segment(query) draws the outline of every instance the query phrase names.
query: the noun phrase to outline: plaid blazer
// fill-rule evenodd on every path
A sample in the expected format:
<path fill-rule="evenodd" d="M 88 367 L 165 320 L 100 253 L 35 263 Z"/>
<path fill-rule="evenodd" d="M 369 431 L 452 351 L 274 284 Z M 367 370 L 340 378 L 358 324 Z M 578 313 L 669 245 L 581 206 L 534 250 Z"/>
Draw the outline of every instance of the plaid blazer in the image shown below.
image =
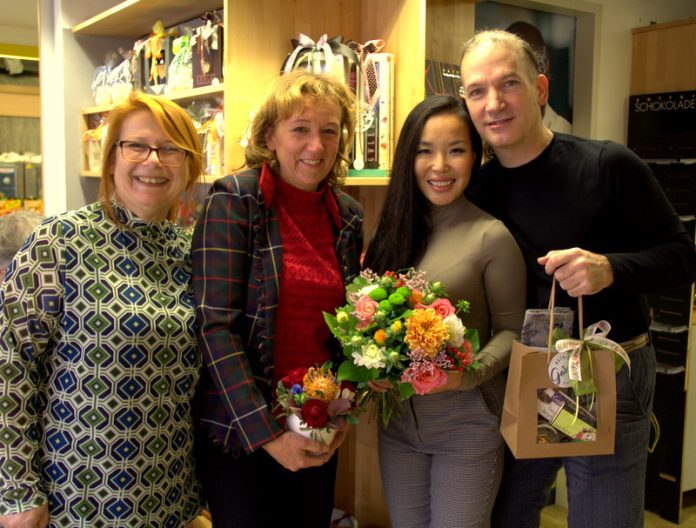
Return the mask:
<path fill-rule="evenodd" d="M 200 334 L 199 341 L 204 366 L 200 384 L 197 424 L 227 450 L 251 452 L 282 434 L 284 429 L 271 414 L 269 408 L 273 395 L 274 335 L 282 261 L 282 245 L 279 222 L 273 203 L 276 182 L 274 174 L 264 165 L 260 175 L 258 170 L 249 170 L 217 180 L 213 185 L 194 231 L 192 251 L 194 293 Z M 359 203 L 344 192 L 333 190 L 326 194 L 326 204 L 334 223 L 335 247 L 344 280 L 349 280 L 359 272 L 362 243 L 362 209 Z"/>

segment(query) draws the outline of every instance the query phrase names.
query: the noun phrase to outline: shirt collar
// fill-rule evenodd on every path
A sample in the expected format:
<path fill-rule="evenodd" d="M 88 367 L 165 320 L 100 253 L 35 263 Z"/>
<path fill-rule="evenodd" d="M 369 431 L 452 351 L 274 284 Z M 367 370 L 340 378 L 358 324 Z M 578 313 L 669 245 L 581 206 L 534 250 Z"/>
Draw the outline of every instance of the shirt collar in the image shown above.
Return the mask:
<path fill-rule="evenodd" d="M 276 191 L 276 180 L 277 176 L 273 173 L 265 162 L 262 167 L 259 182 L 259 187 L 269 210 L 272 206 Z M 334 225 L 340 230 L 342 227 L 342 222 L 340 217 L 339 208 L 334 195 L 330 187 L 326 181 L 322 183 L 323 200 Z"/>

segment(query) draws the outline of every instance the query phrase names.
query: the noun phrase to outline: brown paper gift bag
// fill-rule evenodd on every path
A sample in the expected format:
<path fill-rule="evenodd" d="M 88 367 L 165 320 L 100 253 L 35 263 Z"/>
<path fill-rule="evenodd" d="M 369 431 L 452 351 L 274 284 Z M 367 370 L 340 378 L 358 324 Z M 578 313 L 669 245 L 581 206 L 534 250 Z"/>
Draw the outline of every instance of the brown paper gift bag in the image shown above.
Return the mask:
<path fill-rule="evenodd" d="M 616 369 L 615 354 L 619 355 L 630 365 L 630 361 L 621 347 L 605 337 L 611 327 L 605 320 L 592 325 L 583 331 L 583 340 L 559 340 L 556 345 L 557 350 L 577 350 L 575 361 L 562 360 L 552 353 L 552 338 L 549 334 L 547 348 L 533 348 L 514 341 L 512 349 L 501 423 L 501 434 L 516 458 L 539 458 L 612 454 L 614 450 L 616 411 Z M 568 376 L 558 375 L 559 369 L 573 371 L 570 378 L 579 379 L 581 350 L 587 350 L 584 360 L 587 365 L 591 364 L 591 380 L 594 384 L 594 391 L 583 396 L 577 396 L 568 388 Z M 554 328 L 555 280 L 551 291 L 549 328 Z M 579 327 L 583 329 L 582 298 L 578 298 Z"/>
<path fill-rule="evenodd" d="M 595 407 L 596 411 L 596 437 L 594 441 L 584 441 L 557 443 L 538 441 L 538 394 L 540 389 L 559 388 L 549 377 L 546 349 L 532 348 L 514 341 L 508 375 L 501 426 L 502 435 L 513 454 L 517 458 L 537 458 L 610 454 L 614 452 L 616 408 L 616 377 L 614 356 L 612 352 L 602 349 L 591 350 L 594 369 L 594 380 L 597 387 Z"/>

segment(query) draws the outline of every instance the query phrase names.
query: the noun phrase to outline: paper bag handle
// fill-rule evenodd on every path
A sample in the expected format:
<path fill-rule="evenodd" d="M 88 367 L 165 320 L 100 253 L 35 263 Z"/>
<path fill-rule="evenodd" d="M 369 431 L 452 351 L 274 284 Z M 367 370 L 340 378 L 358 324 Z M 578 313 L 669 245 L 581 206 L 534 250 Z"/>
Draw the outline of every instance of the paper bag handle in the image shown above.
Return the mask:
<path fill-rule="evenodd" d="M 552 279 L 552 286 L 549 301 L 549 313 L 550 311 L 549 328 L 547 342 L 547 364 L 551 362 L 552 344 L 552 335 L 554 327 L 555 307 L 555 292 L 556 280 L 554 276 Z M 582 296 L 578 297 L 578 310 L 579 332 L 579 337 L 581 341 L 584 337 L 583 305 Z"/>

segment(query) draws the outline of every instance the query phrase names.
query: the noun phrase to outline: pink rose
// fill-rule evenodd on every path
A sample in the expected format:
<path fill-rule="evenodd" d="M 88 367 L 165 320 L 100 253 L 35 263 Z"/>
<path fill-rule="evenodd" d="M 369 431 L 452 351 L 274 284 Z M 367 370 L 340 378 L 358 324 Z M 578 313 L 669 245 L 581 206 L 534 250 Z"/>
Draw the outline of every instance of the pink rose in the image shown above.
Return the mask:
<path fill-rule="evenodd" d="M 361 321 L 368 322 L 372 319 L 378 307 L 378 303 L 367 296 L 362 296 L 355 304 L 355 309 L 354 311 L 356 315 Z"/>
<path fill-rule="evenodd" d="M 416 393 L 420 395 L 423 395 L 445 384 L 448 378 L 445 371 L 432 363 L 422 363 L 418 365 L 410 367 L 403 372 L 401 380 L 412 384 Z"/>
<path fill-rule="evenodd" d="M 443 319 L 455 313 L 455 309 L 449 300 L 444 298 L 440 298 L 435 300 L 430 306 L 430 308 L 434 309 L 437 314 Z"/>

